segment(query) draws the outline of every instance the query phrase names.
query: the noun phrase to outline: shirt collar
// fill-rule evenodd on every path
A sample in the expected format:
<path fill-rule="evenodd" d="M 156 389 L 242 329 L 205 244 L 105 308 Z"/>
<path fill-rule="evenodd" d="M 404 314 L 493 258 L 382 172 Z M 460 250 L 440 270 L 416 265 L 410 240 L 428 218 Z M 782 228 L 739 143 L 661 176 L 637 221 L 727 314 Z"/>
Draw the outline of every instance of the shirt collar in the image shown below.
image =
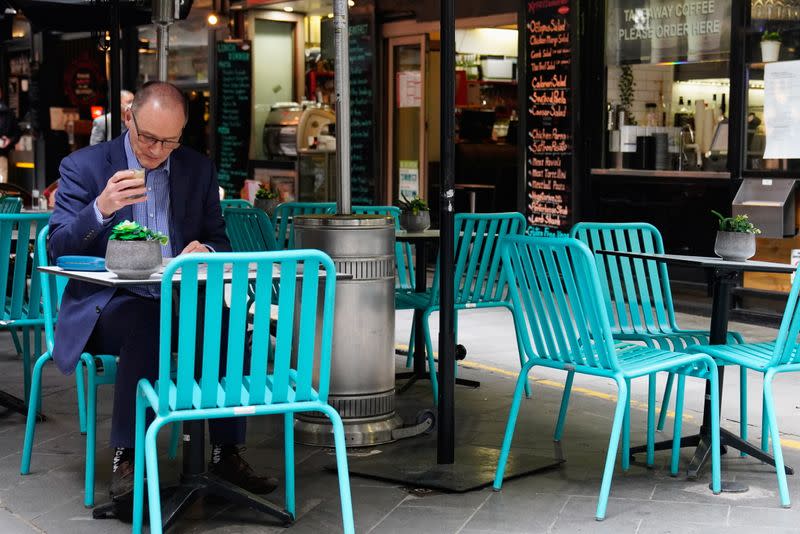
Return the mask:
<path fill-rule="evenodd" d="M 127 165 L 129 169 L 134 169 L 143 168 L 133 152 L 130 140 L 130 131 L 127 131 L 124 136 L 124 145 L 126 156 Z M 170 164 L 171 154 L 160 166 L 152 170 L 164 170 L 168 176 L 170 172 Z"/>

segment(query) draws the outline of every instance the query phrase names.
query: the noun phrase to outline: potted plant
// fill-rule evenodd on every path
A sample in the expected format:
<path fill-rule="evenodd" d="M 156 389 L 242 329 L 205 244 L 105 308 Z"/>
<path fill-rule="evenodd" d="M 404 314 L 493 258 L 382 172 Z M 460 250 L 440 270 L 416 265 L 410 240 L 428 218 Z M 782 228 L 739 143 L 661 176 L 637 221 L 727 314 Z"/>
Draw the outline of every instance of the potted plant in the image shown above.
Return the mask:
<path fill-rule="evenodd" d="M 401 210 L 399 222 L 401 227 L 407 231 L 414 232 L 426 230 L 430 227 L 430 214 L 428 205 L 424 200 L 416 196 L 409 200 L 405 195 L 401 194 L 401 198 L 398 204 Z"/>
<path fill-rule="evenodd" d="M 109 239 L 105 258 L 107 270 L 116 274 L 119 278 L 128 279 L 145 279 L 160 269 L 162 262 L 161 246 L 167 243 L 169 239 L 165 235 L 142 226 L 135 222 L 126 220 L 114 226 Z"/>
<path fill-rule="evenodd" d="M 277 192 L 267 188 L 260 186 L 256 193 L 255 197 L 254 206 L 259 209 L 263 210 L 271 217 L 275 208 L 279 203 L 279 197 Z"/>
<path fill-rule="evenodd" d="M 762 34 L 761 41 L 762 62 L 771 62 L 778 61 L 781 42 L 781 37 L 779 32 L 775 31 L 766 31 Z"/>
<path fill-rule="evenodd" d="M 714 249 L 715 253 L 724 260 L 733 261 L 744 261 L 752 257 L 756 251 L 755 235 L 762 233 L 749 220 L 747 215 L 737 215 L 733 217 L 725 217 L 712 209 L 713 214 L 719 218 L 719 229 L 717 233 Z"/>

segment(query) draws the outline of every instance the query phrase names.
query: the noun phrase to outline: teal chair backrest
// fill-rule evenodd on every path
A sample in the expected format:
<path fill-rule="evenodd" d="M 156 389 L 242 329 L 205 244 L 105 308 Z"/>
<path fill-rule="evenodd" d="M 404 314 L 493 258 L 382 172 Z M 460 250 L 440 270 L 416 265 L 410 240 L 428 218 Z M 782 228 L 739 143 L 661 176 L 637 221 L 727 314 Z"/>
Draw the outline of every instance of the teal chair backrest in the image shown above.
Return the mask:
<path fill-rule="evenodd" d="M 396 270 L 396 283 L 395 285 L 397 289 L 413 290 L 415 287 L 415 277 L 413 263 L 413 251 L 411 243 L 396 241 L 395 246 Z M 396 230 L 400 230 L 399 217 L 400 219 L 400 208 L 393 206 L 352 206 L 352 212 L 355 214 L 370 214 L 391 216 L 394 220 Z"/>
<path fill-rule="evenodd" d="M 220 201 L 221 209 L 223 210 L 230 207 L 247 208 L 252 208 L 253 206 L 250 202 L 244 199 L 222 199 Z"/>
<path fill-rule="evenodd" d="M 768 366 L 774 366 L 784 364 L 795 364 L 800 363 L 800 343 L 798 339 L 800 335 L 800 277 L 796 272 L 793 281 L 776 340 L 772 358 Z"/>
<path fill-rule="evenodd" d="M 22 202 L 21 198 L 17 197 L 5 196 L 0 199 L 0 213 L 17 213 L 21 212 Z"/>
<path fill-rule="evenodd" d="M 582 223 L 575 224 L 571 231 L 571 236 L 585 243 L 595 255 L 598 273 L 600 279 L 607 311 L 613 331 L 625 333 L 651 333 L 668 332 L 676 328 L 676 322 L 666 263 L 601 254 L 597 250 L 605 250 L 652 253 L 665 253 L 661 233 L 652 225 L 645 223 Z"/>
<path fill-rule="evenodd" d="M 508 236 L 501 241 L 503 268 L 512 286 L 510 293 L 518 328 L 527 328 L 528 334 L 520 336 L 526 353 L 531 357 L 548 359 L 565 365 L 581 365 L 612 374 L 619 369 L 594 257 L 588 247 L 577 239 L 544 237 Z"/>
<path fill-rule="evenodd" d="M 330 257 L 318 250 L 294 250 L 288 251 L 240 253 L 193 254 L 179 256 L 165 267 L 162 283 L 159 377 L 157 391 L 161 416 L 172 410 L 224 407 L 243 407 L 316 400 L 311 378 L 318 367 L 318 399 L 325 403 L 328 395 L 336 270 Z M 270 354 L 270 305 L 273 287 L 273 270 L 276 266 L 279 270 L 278 307 L 274 354 Z M 246 351 L 245 337 L 248 323 L 249 300 L 247 288 L 253 282 L 255 306 L 253 325 L 252 350 Z M 232 284 L 227 339 L 221 339 L 224 285 Z M 173 334 L 177 335 L 177 371 L 173 377 L 170 372 Z M 173 281 L 179 273 L 180 299 L 174 300 L 172 295 Z M 227 349 L 227 367 L 220 369 L 221 342 Z M 250 368 L 249 377 L 243 373 L 245 358 L 249 358 Z M 203 298 L 204 316 L 198 317 L 198 302 Z M 203 345 L 195 341 L 199 327 L 203 332 Z M 172 315 L 178 315 L 177 332 L 173 332 Z M 199 280 L 198 272 L 208 273 L 205 282 Z M 195 374 L 195 361 L 199 364 L 200 374 Z M 302 269 L 302 280 L 296 278 Z"/>
<path fill-rule="evenodd" d="M 455 243 L 454 272 L 454 304 L 465 305 L 506 301 L 508 285 L 503 275 L 499 245 L 500 238 L 507 235 L 523 235 L 526 222 L 524 216 L 516 211 L 506 213 L 456 214 L 454 226 Z M 438 263 L 431 290 L 433 299 L 438 301 L 439 277 L 439 268 Z"/>
<path fill-rule="evenodd" d="M 4 298 L 0 309 L 0 320 L 9 321 L 19 321 L 19 326 L 24 326 L 24 320 L 41 321 L 41 288 L 39 276 L 31 276 L 38 261 L 35 239 L 43 227 L 47 225 L 50 213 L 38 213 L 36 214 L 0 214 L 0 295 Z M 30 248 L 33 239 L 34 247 Z"/>
<path fill-rule="evenodd" d="M 293 218 L 297 215 L 326 214 L 330 214 L 335 213 L 336 207 L 336 202 L 288 202 L 280 204 L 276 207 L 273 215 L 273 225 L 276 229 L 277 244 L 280 249 L 290 249 L 294 248 Z"/>
<path fill-rule="evenodd" d="M 66 277 L 39 271 L 38 276 L 41 286 L 43 318 L 44 318 L 46 347 L 49 352 L 52 352 L 54 343 L 54 329 L 57 316 L 64 290 L 68 281 Z M 50 266 L 47 251 L 47 241 L 49 233 L 49 226 L 45 225 L 40 231 L 38 235 L 36 244 L 37 252 L 36 256 L 37 260 L 36 266 Z"/>
<path fill-rule="evenodd" d="M 223 214 L 227 234 L 234 252 L 249 252 L 278 250 L 275 238 L 274 228 L 268 216 L 263 210 L 245 207 L 230 207 L 223 210 Z"/>

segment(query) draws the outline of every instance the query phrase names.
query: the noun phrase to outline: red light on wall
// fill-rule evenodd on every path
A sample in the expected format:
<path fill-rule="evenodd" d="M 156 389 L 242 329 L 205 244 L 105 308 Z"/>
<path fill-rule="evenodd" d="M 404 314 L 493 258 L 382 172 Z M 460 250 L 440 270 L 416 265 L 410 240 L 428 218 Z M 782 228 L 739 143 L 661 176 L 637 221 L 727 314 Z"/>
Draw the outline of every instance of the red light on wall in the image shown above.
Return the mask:
<path fill-rule="evenodd" d="M 101 106 L 91 106 L 90 111 L 91 109 L 91 115 L 92 119 L 94 119 L 100 117 L 104 115 L 104 108 Z"/>

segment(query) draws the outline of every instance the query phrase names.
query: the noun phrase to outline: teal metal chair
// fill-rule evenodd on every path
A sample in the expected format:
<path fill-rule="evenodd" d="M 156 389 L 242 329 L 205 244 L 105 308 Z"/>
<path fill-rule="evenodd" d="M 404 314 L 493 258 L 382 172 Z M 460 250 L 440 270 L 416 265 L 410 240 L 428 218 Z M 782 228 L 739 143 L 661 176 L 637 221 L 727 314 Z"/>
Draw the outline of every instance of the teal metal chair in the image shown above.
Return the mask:
<path fill-rule="evenodd" d="M 85 490 L 84 506 L 94 507 L 95 456 L 96 446 L 96 423 L 97 389 L 103 385 L 113 385 L 116 379 L 117 357 L 113 355 L 94 355 L 84 352 L 79 359 L 75 372 L 80 432 L 86 435 Z M 36 414 L 41 404 L 41 379 L 44 366 L 51 360 L 54 343 L 54 333 L 62 295 L 68 278 L 43 272 L 39 272 L 36 278 L 40 279 L 46 350 L 37 360 L 33 369 L 31 390 L 21 462 L 20 473 L 24 475 L 30 474 L 30 469 L 36 422 Z M 48 266 L 49 262 L 46 248 L 49 226 L 44 226 L 39 232 L 36 245 L 36 266 Z M 175 424 L 168 456 L 174 460 L 177 454 L 179 427 Z M 84 379 L 89 383 L 87 388 Z"/>
<path fill-rule="evenodd" d="M 527 360 L 519 374 L 514 394 L 495 477 L 494 488 L 500 490 L 521 401 L 522 392 L 532 368 L 537 365 L 567 371 L 569 381 L 575 372 L 613 379 L 618 387 L 618 396 L 596 512 L 596 519 L 604 520 L 621 432 L 623 440 L 623 463 L 629 456 L 629 442 L 622 429 L 632 379 L 666 371 L 711 380 L 712 432 L 712 490 L 716 494 L 721 491 L 720 468 L 719 407 L 717 368 L 713 358 L 703 355 L 677 353 L 630 343 L 614 342 L 601 283 L 593 254 L 585 244 L 575 239 L 516 236 L 506 236 L 501 243 L 503 270 L 512 287 L 510 292 L 515 323 Z M 676 418 L 675 441 L 680 442 L 680 418 Z M 563 423 L 563 414 L 559 414 L 559 425 Z"/>
<path fill-rule="evenodd" d="M 323 214 L 330 214 L 335 213 L 336 207 L 336 202 L 287 202 L 278 205 L 275 209 L 273 216 L 273 225 L 276 230 L 276 241 L 279 249 L 283 250 L 294 248 L 293 220 L 295 216 L 300 215 Z"/>
<path fill-rule="evenodd" d="M 415 276 L 412 244 L 408 242 L 395 242 L 395 262 L 396 270 L 395 287 L 397 291 L 403 292 L 414 291 L 415 287 Z M 384 215 L 393 217 L 396 231 L 400 229 L 399 221 L 400 213 L 400 208 L 393 206 L 352 206 L 352 212 L 355 214 L 371 214 Z M 406 367 L 411 367 L 413 361 L 414 347 L 414 323 L 412 319 L 410 339 L 408 345 L 408 354 L 406 363 Z"/>
<path fill-rule="evenodd" d="M 331 259 L 319 250 L 295 250 L 275 252 L 196 254 L 179 256 L 165 268 L 162 282 L 160 363 L 158 380 L 153 384 L 146 380 L 139 381 L 136 408 L 136 441 L 135 452 L 133 533 L 142 532 L 144 477 L 146 467 L 150 526 L 150 533 L 162 532 L 156 440 L 160 428 L 169 422 L 273 414 L 284 414 L 286 488 L 285 510 L 295 517 L 294 439 L 293 430 L 294 414 L 298 412 L 321 412 L 332 420 L 344 532 L 353 534 L 354 528 L 343 426 L 340 416 L 327 402 L 329 383 L 336 271 Z M 248 268 L 255 265 L 255 314 L 252 350 L 245 356 L 245 339 L 249 278 Z M 280 268 L 276 349 L 270 350 L 269 329 L 273 265 Z M 223 298 L 226 270 L 230 271 L 232 290 L 227 339 L 221 340 Z M 170 374 L 173 312 L 179 316 L 177 369 L 174 379 Z M 204 341 L 202 348 L 197 347 L 198 297 L 205 300 L 203 321 Z M 208 267 L 203 298 L 199 296 L 198 268 L 202 265 Z M 180 270 L 180 299 L 177 303 L 172 296 L 173 280 Z M 227 344 L 227 363 L 225 369 L 220 368 L 221 341 Z M 156 413 L 153 421 L 145 430 L 145 412 L 149 408 Z M 251 372 L 244 374 L 245 358 L 249 358 Z M 202 367 L 198 377 L 195 372 L 196 360 Z M 301 267 L 302 281 L 296 281 Z"/>
<path fill-rule="evenodd" d="M 274 228 L 267 214 L 262 210 L 245 207 L 228 207 L 222 211 L 226 227 L 226 232 L 231 243 L 233 252 L 273 251 L 279 249 L 276 242 Z"/>
<path fill-rule="evenodd" d="M 616 340 L 641 342 L 652 348 L 681 351 L 694 344 L 709 344 L 710 334 L 708 330 L 689 330 L 680 328 L 676 321 L 667 268 L 665 263 L 600 254 L 597 250 L 607 250 L 664 254 L 663 240 L 657 228 L 647 223 L 609 223 L 581 222 L 572 227 L 570 236 L 583 242 L 594 252 L 613 335 Z M 740 432 L 743 439 L 747 439 L 747 404 L 746 369 L 741 367 L 740 374 Z M 669 405 L 675 374 L 669 373 L 656 429 L 663 430 Z M 655 378 L 648 387 L 648 420 L 655 417 Z M 738 332 L 728 332 L 728 343 L 744 343 L 743 338 Z M 567 393 L 572 383 L 567 380 Z M 652 464 L 652 458 L 648 458 L 648 464 Z"/>
<path fill-rule="evenodd" d="M 773 381 L 777 374 L 800 371 L 800 345 L 797 340 L 800 333 L 800 276 L 795 275 L 776 340 L 772 342 L 695 346 L 688 349 L 712 356 L 723 363 L 738 365 L 744 368 L 753 370 L 764 375 L 763 386 L 763 405 L 761 449 L 767 452 L 771 435 L 781 506 L 789 508 L 790 502 L 780 438 L 777 415 L 775 411 L 773 388 Z"/>
<path fill-rule="evenodd" d="M 24 399 L 26 403 L 29 396 L 31 383 L 31 365 L 32 353 L 42 354 L 42 333 L 44 326 L 44 319 L 41 306 L 41 289 L 39 277 L 33 276 L 35 261 L 35 239 L 43 227 L 47 225 L 50 213 L 27 214 L 15 213 L 0 214 L 0 295 L 3 299 L 0 309 L 0 330 L 10 331 L 16 349 L 23 361 Z M 33 349 L 31 349 L 31 335 L 33 339 Z M 21 344 L 19 339 L 21 333 Z"/>
<path fill-rule="evenodd" d="M 94 505 L 95 460 L 96 440 L 96 407 L 97 387 L 108 384 L 113 385 L 115 381 L 117 364 L 115 355 L 94 355 L 83 352 L 75 372 L 76 376 L 80 431 L 86 434 L 85 486 L 84 505 L 90 507 Z M 41 378 L 44 365 L 51 360 L 54 343 L 54 332 L 58 310 L 67 279 L 43 272 L 39 272 L 36 278 L 40 280 L 41 286 L 44 325 L 45 329 L 46 352 L 39 357 L 34 366 L 32 380 L 32 389 L 29 404 L 20 470 L 22 475 L 29 475 L 36 422 L 36 414 L 41 403 Z M 49 227 L 45 226 L 40 232 L 37 241 L 37 265 L 48 266 L 46 244 Z M 84 367 L 87 375 L 88 389 L 84 385 Z"/>
<path fill-rule="evenodd" d="M 455 214 L 454 310 L 504 307 L 511 310 L 512 304 L 508 297 L 508 285 L 502 272 L 498 244 L 500 238 L 507 235 L 522 235 L 525 230 L 525 218 L 521 213 Z M 439 309 L 439 267 L 437 263 L 433 284 L 425 293 L 418 293 L 411 289 L 396 292 L 396 309 L 424 309 L 423 318 L 427 356 L 435 403 L 438 398 L 438 389 L 429 321 L 430 314 Z M 521 366 L 525 361 L 522 346 L 518 345 Z M 529 393 L 528 385 L 525 393 Z"/>
<path fill-rule="evenodd" d="M 0 197 L 0 214 L 6 213 L 20 213 L 22 206 L 22 202 L 21 198 L 17 197 L 8 196 Z"/>
<path fill-rule="evenodd" d="M 253 206 L 250 202 L 244 199 L 221 199 L 220 201 L 221 209 L 224 210 L 229 207 L 244 208 L 252 208 Z"/>

